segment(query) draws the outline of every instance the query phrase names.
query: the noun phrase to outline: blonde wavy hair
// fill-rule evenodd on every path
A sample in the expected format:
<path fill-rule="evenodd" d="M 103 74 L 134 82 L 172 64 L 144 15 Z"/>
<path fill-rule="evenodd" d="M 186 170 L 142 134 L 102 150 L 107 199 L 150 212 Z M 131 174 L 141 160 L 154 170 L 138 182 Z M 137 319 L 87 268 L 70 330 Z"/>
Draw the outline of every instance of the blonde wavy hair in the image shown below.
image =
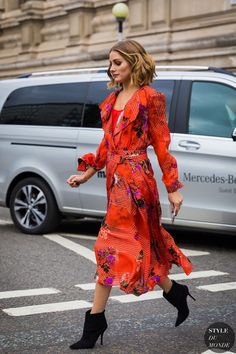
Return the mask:
<path fill-rule="evenodd" d="M 117 52 L 130 64 L 131 72 L 131 83 L 136 86 L 140 86 L 147 85 L 152 82 L 156 75 L 155 68 L 155 63 L 153 59 L 150 54 L 148 54 L 141 44 L 134 40 L 123 40 L 118 42 L 110 49 L 109 54 L 113 51 Z M 110 72 L 111 64 L 107 71 L 107 73 L 111 81 L 107 84 L 108 88 L 112 88 L 117 86 Z"/>

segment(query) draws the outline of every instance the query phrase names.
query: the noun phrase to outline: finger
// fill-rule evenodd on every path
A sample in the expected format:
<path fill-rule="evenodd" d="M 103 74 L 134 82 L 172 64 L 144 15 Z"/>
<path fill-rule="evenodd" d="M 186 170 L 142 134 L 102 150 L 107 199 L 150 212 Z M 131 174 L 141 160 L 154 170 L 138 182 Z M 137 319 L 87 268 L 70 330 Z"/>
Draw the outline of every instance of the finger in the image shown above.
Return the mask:
<path fill-rule="evenodd" d="M 69 183 L 71 183 L 72 182 L 74 177 L 72 176 L 68 178 L 67 181 Z"/>
<path fill-rule="evenodd" d="M 175 206 L 174 203 L 170 203 L 171 213 L 174 213 Z"/>
<path fill-rule="evenodd" d="M 175 216 L 177 216 L 180 209 L 178 205 L 175 205 L 174 212 Z"/>

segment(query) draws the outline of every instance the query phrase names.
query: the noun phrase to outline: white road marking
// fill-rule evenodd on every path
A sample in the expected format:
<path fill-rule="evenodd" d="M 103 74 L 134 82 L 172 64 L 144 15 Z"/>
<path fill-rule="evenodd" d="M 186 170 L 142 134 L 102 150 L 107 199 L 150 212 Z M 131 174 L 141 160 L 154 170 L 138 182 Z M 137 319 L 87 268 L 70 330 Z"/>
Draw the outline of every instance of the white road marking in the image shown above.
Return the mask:
<path fill-rule="evenodd" d="M 60 293 L 60 291 L 56 289 L 52 288 L 39 288 L 35 289 L 18 290 L 10 291 L 6 291 L 0 292 L 0 299 L 12 298 L 29 296 L 44 295 L 59 293 Z"/>
<path fill-rule="evenodd" d="M 94 251 L 91 250 L 70 240 L 68 240 L 61 236 L 57 234 L 49 234 L 47 235 L 42 235 L 46 238 L 61 245 L 62 246 L 88 259 L 94 263 L 96 263 L 96 260 Z"/>
<path fill-rule="evenodd" d="M 190 256 L 199 256 L 211 254 L 209 253 L 211 252 L 203 251 L 192 250 L 188 249 L 180 248 L 180 249 L 185 255 L 189 257 Z"/>
<path fill-rule="evenodd" d="M 213 284 L 209 285 L 197 286 L 197 288 L 210 291 L 213 292 L 223 291 L 228 290 L 232 290 L 236 289 L 236 282 L 229 282 L 227 283 L 221 283 Z"/>
<path fill-rule="evenodd" d="M 71 234 L 65 233 L 67 234 L 62 234 L 63 236 L 56 234 L 54 234 L 42 235 L 46 238 L 57 243 L 66 248 L 71 250 L 80 255 L 88 259 L 94 263 L 96 264 L 96 258 L 94 252 L 88 248 L 72 241 L 70 240 L 66 240 L 65 237 L 72 237 L 82 239 L 90 239 L 95 241 L 96 237 L 84 235 L 79 235 Z M 183 249 L 187 257 L 188 256 L 198 256 L 202 255 L 209 254 L 208 252 L 198 251 L 193 250 Z"/>
<path fill-rule="evenodd" d="M 190 273 L 191 274 L 187 276 L 185 273 L 170 274 L 169 277 L 170 279 L 179 280 L 191 279 L 202 278 L 211 276 L 228 275 L 228 273 L 224 272 L 217 271 L 211 270 L 207 270 L 209 271 L 198 271 Z M 75 286 L 80 288 L 84 290 L 94 290 L 95 288 L 96 283 L 94 282 L 90 283 L 76 284 Z M 113 287 L 117 287 L 119 286 L 115 286 Z"/>
<path fill-rule="evenodd" d="M 139 296 L 136 296 L 132 294 L 121 295 L 115 296 L 110 296 L 109 299 L 119 301 L 117 302 L 123 303 L 127 303 L 141 301 L 154 299 L 161 298 L 162 296 L 162 289 L 161 291 L 159 290 L 157 291 L 153 290 L 155 291 L 150 291 L 146 293 Z"/>
<path fill-rule="evenodd" d="M 66 237 L 71 237 L 81 239 L 91 240 L 96 241 L 97 237 L 98 236 L 84 235 L 79 234 L 65 233 L 60 233 L 61 236 Z M 203 251 L 192 250 L 188 249 L 180 248 L 183 253 L 187 256 L 199 256 L 211 254 L 209 252 Z"/>
<path fill-rule="evenodd" d="M 73 301 L 63 302 L 37 305 L 21 307 L 3 309 L 4 312 L 11 316 L 24 316 L 43 313 L 56 312 L 71 310 L 79 309 L 83 308 L 87 308 L 92 306 L 92 304 L 86 301 L 82 300 L 77 300 Z"/>
<path fill-rule="evenodd" d="M 61 236 L 65 237 L 69 237 L 81 239 L 92 240 L 94 241 L 98 238 L 95 236 L 84 235 L 78 234 L 64 233 L 60 233 Z"/>
<path fill-rule="evenodd" d="M 90 283 L 78 284 L 74 286 L 82 289 L 85 290 L 94 290 L 95 288 L 96 283 L 94 282 Z"/>
<path fill-rule="evenodd" d="M 2 219 L 0 219 L 0 225 L 4 225 L 13 224 L 13 221 Z"/>
<path fill-rule="evenodd" d="M 122 303 L 135 302 L 146 300 L 161 298 L 162 296 L 162 290 L 160 291 L 153 290 L 139 296 L 136 296 L 132 294 L 121 295 L 115 296 L 110 296 L 111 299 L 118 301 Z M 178 280 L 182 279 L 199 278 L 213 276 L 224 275 L 229 273 L 220 272 L 211 270 L 210 271 L 206 271 L 192 272 L 188 277 L 184 274 L 180 273 L 181 274 L 171 274 L 169 275 L 170 279 Z"/>
<path fill-rule="evenodd" d="M 201 353 L 202 354 L 214 354 L 217 352 L 210 351 L 212 350 L 208 350 Z M 235 354 L 235 352 L 229 351 L 226 351 L 222 352 L 222 354 Z"/>
<path fill-rule="evenodd" d="M 171 274 L 168 276 L 172 279 L 177 280 L 192 279 L 199 278 L 203 278 L 212 276 L 227 275 L 230 273 L 218 271 L 212 270 L 208 270 L 206 271 L 194 271 L 188 275 L 184 274 L 186 273 Z"/>

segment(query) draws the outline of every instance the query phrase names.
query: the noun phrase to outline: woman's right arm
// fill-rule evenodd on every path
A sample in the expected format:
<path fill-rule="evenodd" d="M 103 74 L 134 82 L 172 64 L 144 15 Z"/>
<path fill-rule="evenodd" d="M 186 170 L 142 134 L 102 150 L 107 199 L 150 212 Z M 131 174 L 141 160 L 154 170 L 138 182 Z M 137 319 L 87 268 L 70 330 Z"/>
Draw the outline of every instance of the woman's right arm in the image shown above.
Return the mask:
<path fill-rule="evenodd" d="M 85 183 L 86 182 L 97 172 L 93 167 L 89 167 L 86 171 L 86 172 L 81 175 L 73 175 L 68 178 L 67 183 L 72 187 L 77 187 L 81 184 Z"/>
<path fill-rule="evenodd" d="M 88 153 L 78 158 L 78 162 L 77 171 L 81 171 L 86 172 L 81 175 L 71 175 L 67 181 L 72 187 L 76 187 L 80 185 L 78 184 L 84 183 L 90 178 L 98 171 L 104 168 L 106 164 L 107 156 L 107 142 L 105 136 L 105 132 L 103 138 L 98 147 L 96 151 L 96 156 L 92 153 Z"/>

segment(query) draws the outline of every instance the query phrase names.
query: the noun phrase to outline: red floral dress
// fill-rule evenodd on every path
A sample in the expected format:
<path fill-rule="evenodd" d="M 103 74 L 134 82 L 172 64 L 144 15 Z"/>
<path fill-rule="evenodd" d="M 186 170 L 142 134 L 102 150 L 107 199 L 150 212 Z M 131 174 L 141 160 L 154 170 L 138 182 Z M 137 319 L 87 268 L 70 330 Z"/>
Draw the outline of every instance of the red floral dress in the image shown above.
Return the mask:
<path fill-rule="evenodd" d="M 100 106 L 102 123 L 104 134 L 95 154 L 90 152 L 78 158 L 78 171 L 84 171 L 91 166 L 97 171 L 106 167 L 107 212 L 102 222 L 94 247 L 97 262 L 95 276 L 96 281 L 107 286 L 119 285 L 120 289 L 127 293 L 131 293 L 137 296 L 154 289 L 168 274 L 173 264 L 182 268 L 187 276 L 193 271 L 193 265 L 188 257 L 181 251 L 168 231 L 161 225 L 161 208 L 157 186 L 152 166 L 147 154 L 147 146 L 153 146 L 159 164 L 163 173 L 162 179 L 168 193 L 174 192 L 185 185 L 178 179 L 177 161 L 174 156 L 170 154 L 168 147 L 170 143 L 170 134 L 166 119 L 165 95 L 148 86 L 144 86 L 135 92 L 133 96 L 126 105 L 124 110 L 119 112 L 112 109 L 115 103 L 118 92 L 111 93 Z"/>

